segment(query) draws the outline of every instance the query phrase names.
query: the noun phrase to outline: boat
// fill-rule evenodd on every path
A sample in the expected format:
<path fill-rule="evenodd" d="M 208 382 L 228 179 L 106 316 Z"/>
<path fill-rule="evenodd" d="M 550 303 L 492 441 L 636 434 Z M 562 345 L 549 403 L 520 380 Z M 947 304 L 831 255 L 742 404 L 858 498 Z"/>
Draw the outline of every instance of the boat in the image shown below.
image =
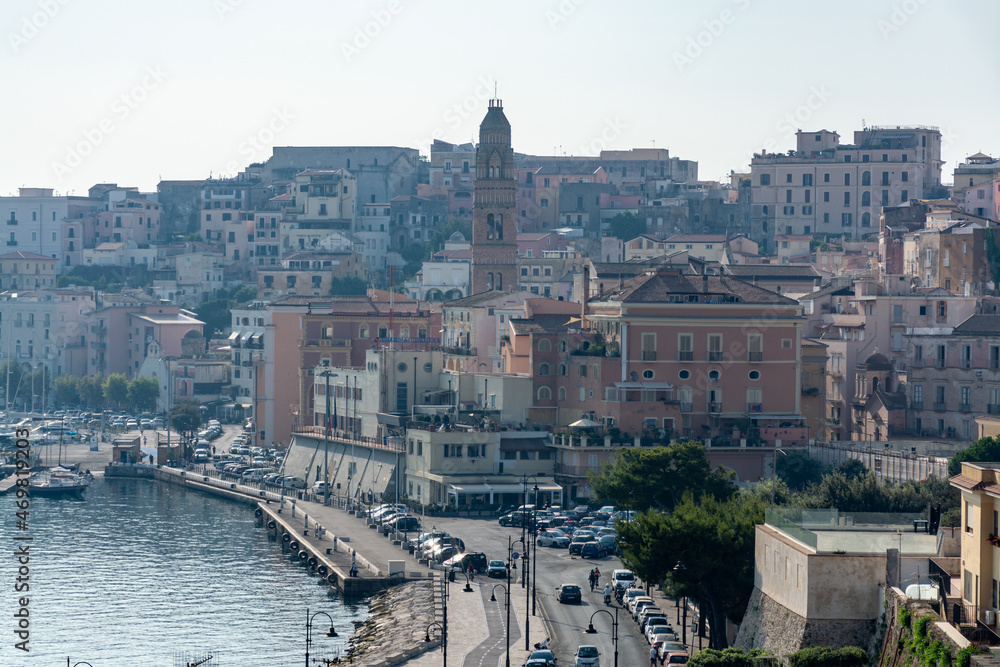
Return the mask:
<path fill-rule="evenodd" d="M 34 496 L 80 496 L 90 483 L 88 476 L 82 475 L 66 468 L 57 467 L 48 470 L 34 473 L 29 477 L 29 493 Z"/>

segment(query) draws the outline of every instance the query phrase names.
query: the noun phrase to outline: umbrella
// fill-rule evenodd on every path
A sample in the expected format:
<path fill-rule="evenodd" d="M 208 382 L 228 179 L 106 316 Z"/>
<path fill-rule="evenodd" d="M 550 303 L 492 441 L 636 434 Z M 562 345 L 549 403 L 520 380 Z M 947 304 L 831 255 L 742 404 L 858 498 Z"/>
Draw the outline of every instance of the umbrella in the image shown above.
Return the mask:
<path fill-rule="evenodd" d="M 601 426 L 602 424 L 588 418 L 583 418 L 568 425 L 571 428 L 593 428 Z"/>

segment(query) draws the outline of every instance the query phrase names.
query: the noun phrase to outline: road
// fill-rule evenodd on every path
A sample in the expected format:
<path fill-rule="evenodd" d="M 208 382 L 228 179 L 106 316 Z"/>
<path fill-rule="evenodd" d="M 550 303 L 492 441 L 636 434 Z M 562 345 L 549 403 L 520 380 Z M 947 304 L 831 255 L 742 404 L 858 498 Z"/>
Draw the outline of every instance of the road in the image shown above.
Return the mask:
<path fill-rule="evenodd" d="M 535 587 L 537 615 L 530 618 L 530 624 L 539 623 L 544 616 L 551 642 L 551 647 L 562 665 L 572 665 L 575 652 L 579 645 L 589 644 L 598 646 L 603 667 L 613 666 L 614 650 L 611 638 L 612 620 L 607 613 L 598 613 L 593 622 L 598 634 L 585 634 L 592 615 L 602 609 L 614 614 L 615 608 L 604 606 L 602 589 L 589 592 L 588 573 L 595 566 L 600 569 L 604 582 L 608 581 L 612 570 L 623 567 L 617 557 L 584 560 L 577 557 L 570 557 L 566 549 L 539 547 L 537 551 L 538 561 L 535 565 L 537 579 Z M 501 527 L 496 520 L 427 517 L 424 526 L 446 531 L 465 540 L 467 551 L 482 551 L 490 559 L 507 560 L 508 539 L 521 540 L 521 530 Z M 619 610 L 619 665 L 648 665 L 649 647 L 626 610 Z M 555 596 L 555 587 L 565 583 L 580 585 L 584 592 L 582 605 L 559 604 Z M 521 665 L 527 655 L 523 641 L 511 647 L 511 665 Z M 524 617 L 525 609 L 516 609 L 520 617 Z M 516 543 L 515 551 L 522 552 L 521 543 Z M 496 583 L 505 583 L 497 578 Z"/>

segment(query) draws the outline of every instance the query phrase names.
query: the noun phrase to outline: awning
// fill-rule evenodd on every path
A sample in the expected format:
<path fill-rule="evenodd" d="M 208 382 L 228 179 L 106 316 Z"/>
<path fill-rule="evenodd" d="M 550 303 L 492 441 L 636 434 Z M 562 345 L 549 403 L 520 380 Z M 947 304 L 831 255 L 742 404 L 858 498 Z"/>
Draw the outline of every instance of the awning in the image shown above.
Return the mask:
<path fill-rule="evenodd" d="M 239 340 L 241 335 L 240 332 L 236 332 L 234 331 L 229 336 L 227 341 L 234 342 Z"/>
<path fill-rule="evenodd" d="M 255 344 L 255 345 L 260 343 L 264 332 L 255 332 L 251 335 L 250 340 L 251 344 Z"/>
<path fill-rule="evenodd" d="M 675 387 L 671 383 L 663 382 L 615 382 L 614 386 L 619 389 L 650 390 L 671 390 Z"/>
<path fill-rule="evenodd" d="M 399 427 L 403 426 L 404 422 L 408 418 L 405 416 L 399 416 L 386 413 L 377 413 L 377 422 L 380 424 Z"/>
<path fill-rule="evenodd" d="M 451 492 L 466 494 L 485 494 L 490 493 L 491 489 L 485 484 L 461 484 L 459 485 L 453 484 L 449 486 Z"/>

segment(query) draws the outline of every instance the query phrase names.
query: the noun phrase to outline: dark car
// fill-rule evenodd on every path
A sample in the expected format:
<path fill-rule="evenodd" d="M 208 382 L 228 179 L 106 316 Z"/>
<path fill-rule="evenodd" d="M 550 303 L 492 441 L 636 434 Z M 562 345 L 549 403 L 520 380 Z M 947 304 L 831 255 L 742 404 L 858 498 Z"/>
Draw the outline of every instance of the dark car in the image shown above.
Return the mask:
<path fill-rule="evenodd" d="M 452 557 L 443 564 L 446 568 L 454 568 L 462 572 L 467 572 L 470 564 L 471 563 L 476 573 L 481 574 L 487 572 L 488 563 L 486 555 L 480 552 L 471 552 L 467 553 L 462 553 Z"/>
<path fill-rule="evenodd" d="M 557 588 L 557 598 L 560 603 L 571 603 L 578 604 L 582 603 L 582 592 L 579 586 L 571 584 L 563 584 Z"/>
<path fill-rule="evenodd" d="M 420 526 L 418 517 L 413 516 L 400 516 L 387 523 L 393 530 L 400 531 L 410 531 L 419 530 Z"/>
<path fill-rule="evenodd" d="M 499 524 L 506 527 L 520 527 L 528 525 L 531 520 L 530 512 L 519 511 L 515 511 L 500 517 Z"/>
<path fill-rule="evenodd" d="M 507 572 L 504 562 L 501 560 L 490 560 L 486 569 L 487 576 L 493 578 L 506 578 Z"/>
<path fill-rule="evenodd" d="M 540 649 L 532 652 L 528 657 L 526 664 L 530 665 L 532 662 L 537 661 L 546 667 L 556 667 L 556 658 L 552 651 L 547 649 Z"/>
<path fill-rule="evenodd" d="M 583 544 L 580 551 L 580 556 L 583 558 L 600 558 L 604 556 L 604 551 L 599 542 L 595 541 L 588 541 Z"/>
<path fill-rule="evenodd" d="M 569 553 L 572 555 L 577 554 L 581 554 L 582 547 L 589 541 L 593 541 L 593 537 L 589 535 L 576 535 L 571 541 L 569 547 Z"/>

